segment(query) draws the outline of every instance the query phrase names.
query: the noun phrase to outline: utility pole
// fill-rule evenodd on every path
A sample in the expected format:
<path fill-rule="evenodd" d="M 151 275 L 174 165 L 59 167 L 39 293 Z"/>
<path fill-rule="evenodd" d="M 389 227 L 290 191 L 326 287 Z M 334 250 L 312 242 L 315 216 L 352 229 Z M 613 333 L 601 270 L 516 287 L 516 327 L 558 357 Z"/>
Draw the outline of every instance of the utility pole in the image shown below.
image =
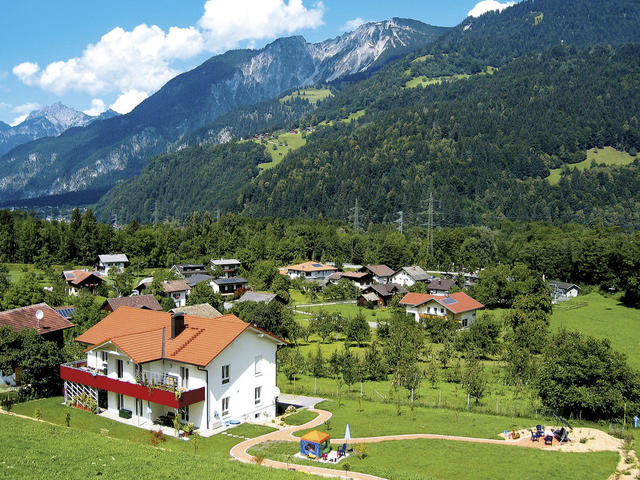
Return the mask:
<path fill-rule="evenodd" d="M 220 220 L 220 209 L 216 209 L 216 222 L 219 222 Z"/>
<path fill-rule="evenodd" d="M 361 210 L 359 206 L 358 198 L 356 198 L 355 205 L 354 207 L 350 209 L 353 212 L 352 217 L 352 225 L 355 232 L 359 232 L 360 230 L 360 210 Z"/>
<path fill-rule="evenodd" d="M 433 195 L 434 194 L 430 193 L 428 203 L 428 210 L 427 214 L 428 214 L 427 226 L 428 230 L 427 235 L 427 250 L 429 254 L 433 254 Z"/>
<path fill-rule="evenodd" d="M 403 213 L 404 213 L 402 210 L 395 213 L 400 217 L 396 220 L 395 219 L 395 223 L 398 223 L 398 227 L 397 227 L 400 233 L 403 234 L 403 226 L 404 222 Z"/>

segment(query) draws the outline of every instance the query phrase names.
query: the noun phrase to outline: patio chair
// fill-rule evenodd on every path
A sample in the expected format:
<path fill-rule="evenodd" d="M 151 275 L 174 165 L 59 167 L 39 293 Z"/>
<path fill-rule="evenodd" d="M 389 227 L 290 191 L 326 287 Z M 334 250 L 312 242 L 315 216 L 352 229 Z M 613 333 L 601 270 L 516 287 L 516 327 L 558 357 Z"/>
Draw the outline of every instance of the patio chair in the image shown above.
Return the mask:
<path fill-rule="evenodd" d="M 539 441 L 539 439 L 540 435 L 532 430 L 531 433 L 531 441 L 535 442 Z"/>
<path fill-rule="evenodd" d="M 347 446 L 345 442 L 341 448 L 337 450 L 339 456 L 343 456 L 345 455 Z"/>
<path fill-rule="evenodd" d="M 544 441 L 545 445 L 552 445 L 553 443 L 553 435 L 547 435 L 544 437 Z"/>
<path fill-rule="evenodd" d="M 544 434 L 544 430 L 542 426 L 543 425 L 537 425 L 536 428 L 537 433 L 539 436 L 543 436 Z"/>

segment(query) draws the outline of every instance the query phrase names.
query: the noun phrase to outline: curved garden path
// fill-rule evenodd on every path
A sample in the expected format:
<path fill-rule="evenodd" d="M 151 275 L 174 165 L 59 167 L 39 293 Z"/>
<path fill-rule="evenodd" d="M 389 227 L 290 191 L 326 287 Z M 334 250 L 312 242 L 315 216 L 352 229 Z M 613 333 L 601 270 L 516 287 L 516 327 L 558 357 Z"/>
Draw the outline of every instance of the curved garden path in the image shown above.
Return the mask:
<path fill-rule="evenodd" d="M 323 410 L 310 408 L 309 411 L 319 414 L 316 418 L 302 425 L 288 427 L 257 437 L 242 442 L 234 446 L 230 451 L 231 456 L 235 459 L 244 463 L 255 463 L 255 457 L 248 454 L 247 450 L 261 443 L 272 441 L 300 441 L 293 434 L 298 431 L 316 427 L 322 424 L 333 416 L 330 412 Z M 356 438 L 349 439 L 349 443 L 374 443 L 401 440 L 432 439 L 515 446 L 529 448 L 545 448 L 543 442 L 531 442 L 529 437 L 524 436 L 518 440 L 504 440 L 433 434 L 403 434 L 396 435 Z M 276 468 L 302 472 L 321 476 L 365 480 L 387 480 L 373 475 L 357 472 L 345 472 L 335 469 L 281 462 L 265 458 L 260 465 Z M 611 444 L 595 449 L 585 449 L 581 451 L 611 450 L 620 452 L 621 458 L 617 471 L 608 480 L 619 478 L 619 472 L 624 469 L 626 455 L 622 448 L 622 441 L 616 441 L 615 445 Z M 332 444 L 345 444 L 345 439 L 331 439 Z M 626 465 L 627 468 L 631 467 L 629 473 L 638 474 L 638 470 L 632 465 Z M 561 445 L 546 448 L 546 449 L 563 450 Z M 630 451 L 630 455 L 637 462 L 634 452 Z M 585 433 L 593 429 L 581 429 Z"/>

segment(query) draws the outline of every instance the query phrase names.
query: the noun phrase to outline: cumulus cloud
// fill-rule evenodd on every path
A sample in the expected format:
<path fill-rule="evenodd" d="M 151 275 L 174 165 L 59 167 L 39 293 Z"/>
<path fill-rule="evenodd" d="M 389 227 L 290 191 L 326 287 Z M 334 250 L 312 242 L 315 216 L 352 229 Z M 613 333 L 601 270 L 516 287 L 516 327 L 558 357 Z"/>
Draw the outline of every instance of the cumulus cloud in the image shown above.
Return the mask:
<path fill-rule="evenodd" d="M 204 52 L 217 53 L 237 46 L 241 42 L 251 45 L 253 41 L 292 33 L 303 28 L 314 28 L 323 24 L 324 5 L 319 1 L 308 8 L 299 0 L 207 0 L 204 6 L 204 13 L 196 25 L 184 28 L 170 27 L 167 32 L 157 26 L 142 24 L 129 31 L 116 27 L 101 37 L 99 41 L 86 47 L 80 56 L 50 63 L 42 68 L 37 63 L 26 61 L 13 67 L 13 74 L 27 85 L 36 86 L 59 95 L 70 91 L 83 92 L 92 95 L 115 93 L 120 95 L 111 108 L 121 113 L 135 107 L 134 100 L 141 101 L 182 71 L 173 66 L 175 61 L 189 59 Z M 91 111 L 97 111 L 92 103 Z"/>
<path fill-rule="evenodd" d="M 83 111 L 86 115 L 94 116 L 98 116 L 106 110 L 106 106 L 104 101 L 95 97 L 91 102 L 91 107 Z"/>
<path fill-rule="evenodd" d="M 515 2 L 509 2 L 501 3 L 495 0 L 483 0 L 478 3 L 468 12 L 468 16 L 473 17 L 478 17 L 488 12 L 492 11 L 496 11 L 500 12 L 505 9 L 511 6 L 515 5 Z"/>
<path fill-rule="evenodd" d="M 15 126 L 23 122 L 28 116 L 31 112 L 40 108 L 42 106 L 38 103 L 34 102 L 29 102 L 16 106 L 11 109 L 11 113 L 18 114 L 9 124 L 11 127 Z"/>
<path fill-rule="evenodd" d="M 140 103 L 147 98 L 148 98 L 148 94 L 144 91 L 134 90 L 136 89 L 131 89 L 121 94 L 118 98 L 110 107 L 113 110 L 121 114 L 125 114 L 128 113 L 136 107 Z"/>
<path fill-rule="evenodd" d="M 365 23 L 366 23 L 366 21 L 359 17 L 356 18 L 348 21 L 341 27 L 341 31 L 346 32 L 355 30 L 356 28 Z"/>
<path fill-rule="evenodd" d="M 240 42 L 245 40 L 270 38 L 282 34 L 290 34 L 298 30 L 308 28 L 315 28 L 323 24 L 324 5 L 320 2 L 315 3 L 311 9 L 304 6 L 302 0 L 291 0 L 287 3 L 283 0 L 236 0 L 232 2 L 225 0 L 208 0 L 205 4 L 205 11 L 198 24 L 206 38 L 208 48 L 213 51 L 218 51 L 234 47 Z"/>

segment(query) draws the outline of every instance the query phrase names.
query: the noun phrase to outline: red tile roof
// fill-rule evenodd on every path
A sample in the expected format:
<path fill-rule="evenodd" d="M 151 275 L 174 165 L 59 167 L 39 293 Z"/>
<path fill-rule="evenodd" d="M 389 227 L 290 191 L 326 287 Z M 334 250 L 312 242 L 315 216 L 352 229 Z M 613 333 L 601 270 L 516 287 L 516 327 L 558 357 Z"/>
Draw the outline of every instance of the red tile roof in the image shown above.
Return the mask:
<path fill-rule="evenodd" d="M 375 275 L 379 277 L 386 277 L 391 276 L 396 272 L 385 264 L 381 264 L 379 265 L 367 265 L 365 268 Z"/>
<path fill-rule="evenodd" d="M 43 334 L 72 327 L 74 325 L 45 303 L 42 303 L 6 311 L 0 313 L 0 326 L 7 325 L 12 327 L 16 332 L 28 328 L 36 328 L 39 334 Z M 39 310 L 43 312 L 43 317 L 39 322 L 39 328 L 35 313 Z"/>
<path fill-rule="evenodd" d="M 241 320 L 234 315 L 225 315 L 215 318 L 204 318 L 185 315 L 185 330 L 171 340 L 171 314 L 167 313 L 122 306 L 76 339 L 79 342 L 91 345 L 90 349 L 95 346 L 110 342 L 114 344 L 130 357 L 135 363 L 142 363 L 163 358 L 195 365 L 206 366 L 236 339 L 241 333 L 250 328 L 259 332 L 263 331 Z M 264 331 L 277 342 L 286 343 L 285 341 Z M 163 328 L 165 349 L 162 356 Z"/>
<path fill-rule="evenodd" d="M 400 302 L 401 305 L 418 306 L 433 300 L 449 310 L 455 314 L 478 309 L 485 308 L 482 304 L 463 292 L 458 292 L 447 295 L 437 295 L 417 293 L 407 293 Z"/>
<path fill-rule="evenodd" d="M 126 297 L 110 298 L 105 301 L 105 305 L 107 303 L 113 312 L 120 306 L 128 306 L 138 308 L 146 308 L 159 311 L 163 309 L 160 304 L 154 296 L 150 294 L 145 295 L 141 295 Z"/>
<path fill-rule="evenodd" d="M 331 266 L 320 263 L 320 262 L 309 261 L 300 264 L 292 265 L 285 267 L 286 271 L 290 270 L 307 272 L 320 271 L 336 271 L 338 268 Z"/>

